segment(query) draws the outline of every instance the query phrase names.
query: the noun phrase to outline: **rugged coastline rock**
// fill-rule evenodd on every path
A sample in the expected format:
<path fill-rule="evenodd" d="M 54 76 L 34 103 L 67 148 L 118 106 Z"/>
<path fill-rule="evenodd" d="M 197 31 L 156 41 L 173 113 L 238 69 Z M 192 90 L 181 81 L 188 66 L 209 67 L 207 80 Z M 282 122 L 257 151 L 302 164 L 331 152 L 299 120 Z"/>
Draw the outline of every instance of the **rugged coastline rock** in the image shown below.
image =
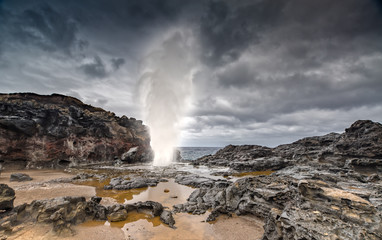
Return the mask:
<path fill-rule="evenodd" d="M 382 239 L 382 181 L 349 170 L 337 168 L 315 168 L 311 166 L 295 166 L 274 173 L 268 176 L 248 177 L 240 179 L 233 183 L 227 182 L 223 183 L 219 180 L 213 180 L 214 184 L 202 185 L 192 193 L 184 204 L 174 205 L 174 212 L 186 212 L 194 214 L 203 214 L 208 210 L 212 210 L 206 221 L 213 221 L 221 214 L 253 215 L 265 220 L 263 240 L 288 239 Z"/>
<path fill-rule="evenodd" d="M 105 191 L 106 190 L 112 190 L 110 189 L 119 190 L 125 190 L 141 188 L 156 186 L 159 182 L 159 180 L 151 178 L 136 178 L 132 180 L 126 180 L 122 177 L 116 177 L 118 178 L 113 178 L 111 179 L 109 184 L 104 186 Z"/>
<path fill-rule="evenodd" d="M 115 114 L 83 103 L 75 98 L 57 94 L 47 95 L 39 95 L 31 93 L 18 93 L 14 94 L 0 94 L 0 163 L 5 169 L 16 168 L 22 169 L 27 168 L 36 168 L 40 167 L 51 168 L 63 167 L 103 162 L 112 162 L 118 158 L 129 163 L 152 161 L 152 155 L 148 128 L 140 121 L 133 118 L 115 116 Z"/>
<path fill-rule="evenodd" d="M 0 184 L 0 213 L 3 211 L 7 211 L 13 209 L 13 204 L 15 197 L 15 191 L 7 185 L 5 184 Z"/>
<path fill-rule="evenodd" d="M 215 153 L 217 154 L 202 157 L 192 163 L 196 165 L 221 166 L 227 166 L 234 170 L 242 171 L 278 170 L 288 166 L 305 164 L 312 165 L 322 165 L 327 164 L 339 167 L 353 167 L 361 169 L 371 169 L 375 171 L 382 171 L 382 124 L 368 120 L 359 120 L 354 123 L 341 134 L 335 133 L 331 133 L 323 136 L 309 137 L 302 139 L 290 144 L 286 144 L 273 148 L 254 145 L 245 145 L 239 146 L 229 145 Z"/>
<path fill-rule="evenodd" d="M 83 197 L 59 197 L 57 198 L 42 200 L 36 200 L 29 204 L 24 204 L 16 207 L 10 211 L 4 213 L 0 213 L 0 234 L 11 234 L 14 228 L 20 224 L 33 223 L 38 223 L 51 224 L 53 227 L 53 231 L 59 235 L 68 236 L 75 234 L 71 227 L 89 220 L 96 220 L 116 222 L 126 220 L 128 213 L 132 211 L 149 213 L 153 217 L 160 216 L 161 221 L 173 228 L 175 223 L 171 212 L 165 210 L 160 203 L 151 201 L 139 202 L 132 204 L 118 204 L 110 206 L 104 206 L 100 204 L 101 197 L 93 197 L 88 201 Z"/>

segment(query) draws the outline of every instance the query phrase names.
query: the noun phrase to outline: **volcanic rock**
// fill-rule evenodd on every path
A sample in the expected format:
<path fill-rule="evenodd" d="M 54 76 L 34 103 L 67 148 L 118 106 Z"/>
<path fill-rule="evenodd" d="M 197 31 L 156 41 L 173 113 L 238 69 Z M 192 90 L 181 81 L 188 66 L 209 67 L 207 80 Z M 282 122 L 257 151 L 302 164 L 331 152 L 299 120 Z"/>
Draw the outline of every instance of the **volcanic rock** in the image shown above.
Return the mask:
<path fill-rule="evenodd" d="M 0 184 L 0 211 L 5 210 L 3 211 L 7 211 L 13 209 L 13 202 L 15 198 L 15 191 L 7 185 L 5 184 Z"/>
<path fill-rule="evenodd" d="M 111 222 L 117 222 L 126 220 L 127 216 L 127 212 L 126 209 L 122 209 L 117 211 L 116 211 L 109 214 L 108 216 L 108 220 Z"/>
<path fill-rule="evenodd" d="M 10 176 L 10 180 L 11 182 L 14 181 L 20 182 L 25 181 L 29 181 L 33 180 L 29 175 L 22 173 L 12 173 Z"/>
<path fill-rule="evenodd" d="M 113 189 L 118 190 L 127 190 L 131 189 L 142 188 L 152 186 L 156 186 L 159 182 L 159 180 L 150 178 L 137 178 L 133 180 L 125 180 L 121 177 L 116 177 L 118 178 L 112 178 L 110 181 L 109 185 L 105 185 L 104 188 L 105 190 L 109 190 Z"/>
<path fill-rule="evenodd" d="M 293 165 L 329 165 L 343 168 L 352 167 L 359 169 L 364 169 L 374 171 L 373 173 L 382 172 L 382 124 L 368 120 L 359 120 L 354 123 L 341 134 L 335 133 L 331 133 L 323 136 L 309 137 L 302 139 L 290 144 L 286 144 L 273 148 L 254 145 L 245 145 L 239 146 L 229 145 L 219 151 L 215 154 L 202 157 L 192 163 L 195 165 L 222 166 L 226 166 L 238 171 L 247 171 L 278 170 Z"/>
<path fill-rule="evenodd" d="M 63 168 L 83 164 L 91 164 L 103 162 L 113 163 L 115 159 L 123 159 L 128 162 L 145 162 L 153 160 L 148 129 L 141 121 L 124 116 L 118 117 L 113 113 L 83 103 L 75 98 L 57 94 L 47 95 L 39 95 L 31 93 L 17 93 L 15 94 L 0 94 L 0 160 L 5 169 L 14 168 L 35 168 L 39 167 L 54 168 Z"/>
<path fill-rule="evenodd" d="M 74 233 L 72 227 L 77 224 L 90 220 L 97 220 L 122 221 L 126 219 L 129 211 L 148 211 L 153 217 L 157 216 L 161 216 L 164 211 L 162 204 L 152 201 L 140 202 L 132 204 L 118 204 L 106 207 L 100 204 L 101 198 L 99 197 L 94 197 L 87 202 L 84 197 L 59 197 L 54 199 L 42 200 L 36 200 L 29 204 L 24 204 L 16 207 L 10 211 L 5 213 L 0 213 L 0 237 L 2 231 L 12 231 L 12 228 L 22 223 L 28 223 L 26 222 L 51 224 L 53 227 L 53 231 L 60 235 L 71 235 Z M 172 227 L 173 227 L 175 222 L 172 217 L 171 213 L 166 212 L 161 219 L 164 223 Z"/>
<path fill-rule="evenodd" d="M 175 221 L 171 212 L 166 210 L 165 210 L 161 213 L 160 218 L 160 220 L 166 224 L 170 226 L 168 227 L 175 228 L 174 223 L 175 225 Z"/>

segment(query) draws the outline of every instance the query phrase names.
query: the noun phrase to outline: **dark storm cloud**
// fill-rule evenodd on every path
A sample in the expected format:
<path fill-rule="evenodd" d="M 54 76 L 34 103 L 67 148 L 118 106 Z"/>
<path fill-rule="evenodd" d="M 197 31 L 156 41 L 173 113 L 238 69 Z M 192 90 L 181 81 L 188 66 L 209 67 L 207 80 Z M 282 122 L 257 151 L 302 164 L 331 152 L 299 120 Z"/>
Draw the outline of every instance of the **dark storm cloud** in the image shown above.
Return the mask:
<path fill-rule="evenodd" d="M 201 21 L 201 39 L 205 49 L 206 50 L 202 56 L 206 63 L 212 65 L 228 63 L 237 59 L 240 55 L 242 51 L 246 49 L 249 45 L 256 43 L 260 37 L 259 33 L 268 27 L 272 27 L 278 20 L 281 14 L 285 1 L 280 0 L 270 1 L 230 1 L 209 1 L 208 7 Z"/>
<path fill-rule="evenodd" d="M 1 88 L 8 91 L 39 90 L 44 93 L 52 91 L 74 94 L 83 100 L 122 112 L 131 111 L 139 118 L 139 106 L 133 96 L 140 62 L 154 42 L 158 41 L 175 28 L 191 30 L 199 45 L 190 47 L 199 56 L 200 70 L 194 77 L 194 107 L 186 130 L 188 139 L 196 144 L 204 143 L 215 145 L 233 143 L 250 143 L 269 144 L 299 137 L 331 131 L 341 131 L 359 117 L 380 121 L 382 101 L 382 3 L 377 0 L 312 1 L 304 0 L 142 0 L 86 0 L 46 1 L 0 0 L 0 50 Z M 90 86 L 89 79 L 95 79 Z"/>
<path fill-rule="evenodd" d="M 357 37 L 362 44 L 371 43 L 371 46 L 364 45 L 361 51 L 373 51 L 378 43 L 374 37 L 380 37 L 382 32 L 381 23 L 381 4 L 377 1 L 371 0 L 361 1 L 357 0 L 337 1 L 324 0 L 320 1 L 288 0 L 264 1 L 241 0 L 243 1 L 210 1 L 206 12 L 201 21 L 201 39 L 205 50 L 203 57 L 208 64 L 224 64 L 234 61 L 249 47 L 263 41 L 273 41 L 272 48 L 283 46 L 286 42 L 291 44 L 291 48 L 287 49 L 290 58 L 300 59 L 308 56 L 315 43 L 323 44 L 322 48 L 329 47 L 331 51 L 323 55 L 320 61 L 325 61 L 334 58 L 343 57 L 336 49 L 346 50 Z M 276 30 L 280 31 L 276 35 L 270 34 Z M 305 41 L 309 41 L 308 45 L 313 44 L 312 48 L 308 47 Z M 303 45 L 292 44 L 297 41 Z"/>
<path fill-rule="evenodd" d="M 108 73 L 105 65 L 101 58 L 99 56 L 95 56 L 93 60 L 92 61 L 88 63 L 85 63 L 79 67 L 82 69 L 84 73 L 88 75 L 89 77 L 102 78 L 106 77 Z"/>
<path fill-rule="evenodd" d="M 125 65 L 125 59 L 121 58 L 114 58 L 110 60 L 112 61 L 111 62 L 114 70 L 118 70 L 124 63 Z"/>
<path fill-rule="evenodd" d="M 10 39 L 19 41 L 23 44 L 33 44 L 47 51 L 62 51 L 68 54 L 77 42 L 77 37 L 76 37 L 78 29 L 77 24 L 67 16 L 57 11 L 48 4 L 39 4 L 29 9 L 26 9 L 20 12 L 5 12 L 5 9 L 1 14 L 5 22 L 4 30 L 10 35 Z"/>

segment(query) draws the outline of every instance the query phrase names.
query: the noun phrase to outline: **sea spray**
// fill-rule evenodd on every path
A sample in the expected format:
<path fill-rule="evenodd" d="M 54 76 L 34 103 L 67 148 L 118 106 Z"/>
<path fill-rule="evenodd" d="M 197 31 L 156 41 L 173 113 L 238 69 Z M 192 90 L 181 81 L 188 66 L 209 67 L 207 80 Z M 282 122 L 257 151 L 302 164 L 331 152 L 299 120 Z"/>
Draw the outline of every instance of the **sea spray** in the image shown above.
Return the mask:
<path fill-rule="evenodd" d="M 165 166 L 171 164 L 174 158 L 174 147 L 178 144 L 180 132 L 179 125 L 189 106 L 192 92 L 192 79 L 195 68 L 193 42 L 191 37 L 183 31 L 175 30 L 167 34 L 163 41 L 160 41 L 153 46 L 151 51 L 143 61 L 141 67 L 142 71 L 139 83 L 139 92 L 143 108 L 143 116 L 145 123 L 150 127 L 151 143 L 154 153 L 153 166 Z"/>

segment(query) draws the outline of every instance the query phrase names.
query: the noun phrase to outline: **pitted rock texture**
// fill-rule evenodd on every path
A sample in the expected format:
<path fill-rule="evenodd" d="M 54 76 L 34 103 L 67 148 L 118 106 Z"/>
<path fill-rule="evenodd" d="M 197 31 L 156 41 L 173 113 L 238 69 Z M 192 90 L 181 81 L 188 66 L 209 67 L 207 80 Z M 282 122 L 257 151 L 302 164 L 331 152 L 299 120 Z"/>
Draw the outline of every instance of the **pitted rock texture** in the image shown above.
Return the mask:
<path fill-rule="evenodd" d="M 36 200 L 29 204 L 24 204 L 16 207 L 8 212 L 0 213 L 0 236 L 4 237 L 8 233 L 12 232 L 13 228 L 23 223 L 38 223 L 51 224 L 54 230 L 58 235 L 69 236 L 74 234 L 73 226 L 89 220 L 108 220 L 114 222 L 122 221 L 126 220 L 128 212 L 134 211 L 138 212 L 143 211 L 150 214 L 153 217 L 160 216 L 163 223 L 167 224 L 171 227 L 174 227 L 175 221 L 173 221 L 172 213 L 164 210 L 163 206 L 160 203 L 151 201 L 139 202 L 132 204 L 118 204 L 110 206 L 104 206 L 100 204 L 101 197 L 93 197 L 88 201 L 83 197 L 59 197 L 57 198 L 42 200 Z"/>
<path fill-rule="evenodd" d="M 3 211 L 8 211 L 13 209 L 13 204 L 15 197 L 15 191 L 7 185 L 5 184 L 0 184 L 0 212 Z"/>
<path fill-rule="evenodd" d="M 174 212 L 186 212 L 194 214 L 203 214 L 210 210 L 211 212 L 205 221 L 213 221 L 221 214 L 255 215 L 265 220 L 263 240 L 328 239 L 382 239 L 382 181 L 374 175 L 366 176 L 348 169 L 332 168 L 325 167 L 317 168 L 310 166 L 294 166 L 279 171 L 268 176 L 248 177 L 240 179 L 233 183 L 213 180 L 213 184 L 202 185 L 192 193 L 184 204 L 174 205 Z"/>
<path fill-rule="evenodd" d="M 0 94 L 0 162 L 4 168 L 28 168 L 45 167 L 49 168 L 64 167 L 71 165 L 87 164 L 103 162 L 112 162 L 117 159 L 121 159 L 127 162 L 145 162 L 153 160 L 148 129 L 141 121 L 124 116 L 118 117 L 113 113 L 83 103 L 75 98 L 56 94 L 48 95 L 39 95 L 31 93 L 18 93 L 16 94 Z"/>
<path fill-rule="evenodd" d="M 323 136 L 309 137 L 302 139 L 290 144 L 281 145 L 275 148 L 271 148 L 254 145 L 245 145 L 239 146 L 229 145 L 212 155 L 205 156 L 193 162 L 196 165 L 223 166 L 227 166 L 234 170 L 244 171 L 278 170 L 288 166 L 305 164 L 314 165 L 330 165 L 340 167 L 370 168 L 376 172 L 382 172 L 382 124 L 368 120 L 359 120 L 354 123 L 341 134 L 335 133 L 331 133 Z"/>

